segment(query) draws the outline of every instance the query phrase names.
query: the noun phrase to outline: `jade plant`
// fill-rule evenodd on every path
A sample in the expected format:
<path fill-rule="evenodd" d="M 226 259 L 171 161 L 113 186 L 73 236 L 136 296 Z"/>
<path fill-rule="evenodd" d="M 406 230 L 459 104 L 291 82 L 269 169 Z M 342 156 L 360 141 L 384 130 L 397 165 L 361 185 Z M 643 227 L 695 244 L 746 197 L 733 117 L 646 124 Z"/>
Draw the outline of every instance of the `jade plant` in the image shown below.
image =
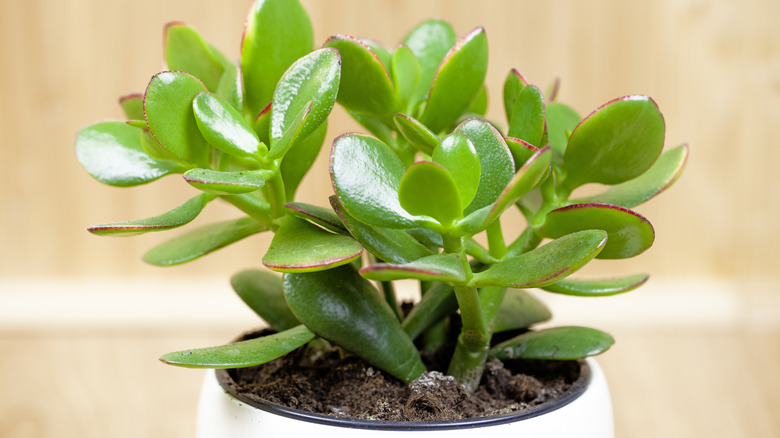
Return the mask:
<path fill-rule="evenodd" d="M 615 342 L 608 333 L 585 327 L 533 328 L 552 316 L 542 302 L 523 289 L 538 288 L 554 293 L 588 297 L 606 296 L 630 291 L 647 281 L 647 274 L 601 280 L 568 278 L 592 259 L 623 259 L 641 254 L 653 244 L 654 230 L 647 219 L 631 209 L 664 191 L 680 176 L 687 158 L 686 145 L 663 152 L 665 122 L 655 102 L 647 96 L 627 96 L 610 101 L 584 117 L 555 99 L 557 84 L 547 95 L 512 69 L 502 88 L 508 128 L 504 130 L 483 118 L 486 108 L 487 38 L 481 27 L 458 39 L 449 24 L 439 20 L 426 21 L 411 31 L 394 51 L 348 35 L 333 36 L 315 51 L 310 20 L 297 0 L 258 0 L 249 12 L 238 63 L 230 62 L 192 28 L 179 22 L 166 25 L 165 54 L 168 70 L 153 76 L 145 92 L 120 98 L 128 120 L 101 122 L 80 130 L 75 144 L 79 161 L 100 182 L 121 187 L 148 183 L 169 174 L 178 174 L 200 193 L 167 213 L 145 219 L 97 225 L 89 229 L 93 234 L 122 236 L 186 226 L 211 202 L 220 198 L 244 213 L 239 219 L 202 226 L 152 248 L 143 259 L 160 267 L 184 263 L 264 230 L 275 234 L 261 261 L 267 269 L 241 271 L 230 279 L 234 290 L 276 333 L 230 344 L 168 353 L 160 359 L 167 364 L 200 368 L 235 368 L 259 365 L 306 346 L 312 353 L 329 344 L 356 356 L 408 384 L 426 371 L 421 352 L 453 351 L 446 371 L 471 392 L 478 386 L 487 359 L 522 359 L 575 360 L 604 352 Z M 325 136 L 326 120 L 336 101 L 372 134 L 343 134 L 332 142 L 329 165 L 334 194 L 320 206 L 295 202 L 294 193 L 319 152 Z M 417 281 L 421 298 L 406 312 L 396 296 L 396 279 Z M 525 218 L 526 229 L 503 233 L 502 214 L 515 209 Z M 594 183 L 604 188 L 597 195 L 577 196 L 577 188 Z"/>

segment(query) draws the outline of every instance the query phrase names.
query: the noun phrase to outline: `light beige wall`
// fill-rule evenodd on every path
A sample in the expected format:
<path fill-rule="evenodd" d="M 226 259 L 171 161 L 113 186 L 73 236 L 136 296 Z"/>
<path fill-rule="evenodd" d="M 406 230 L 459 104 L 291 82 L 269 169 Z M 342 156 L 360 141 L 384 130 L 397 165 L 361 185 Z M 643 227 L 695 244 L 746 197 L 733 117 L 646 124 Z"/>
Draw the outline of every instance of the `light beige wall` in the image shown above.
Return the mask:
<path fill-rule="evenodd" d="M 414 25 L 427 17 L 447 18 L 461 35 L 478 25 L 486 26 L 491 52 L 488 83 L 491 96 L 490 117 L 503 121 L 500 91 L 509 68 L 516 67 L 534 83 L 544 87 L 556 77 L 563 79 L 560 97 L 584 114 L 612 98 L 634 93 L 651 94 L 659 104 L 667 120 L 667 148 L 689 141 L 692 154 L 686 174 L 670 192 L 639 209 L 657 228 L 656 244 L 650 251 L 631 261 L 600 262 L 591 273 L 644 271 L 659 276 L 708 275 L 736 281 L 754 276 L 777 277 L 780 207 L 775 169 L 780 160 L 777 133 L 780 113 L 780 3 L 770 0 L 713 1 L 693 0 L 626 1 L 539 1 L 303 0 L 312 18 L 318 43 L 335 33 L 347 33 L 393 45 Z M 143 90 L 150 76 L 162 68 L 162 27 L 167 20 L 182 20 L 196 27 L 211 42 L 231 57 L 236 57 L 249 0 L 207 1 L 0 0 L 0 43 L 2 96 L 0 110 L 0 277 L 139 275 L 225 276 L 237 269 L 258 265 L 267 238 L 253 238 L 185 267 L 162 269 L 146 266 L 139 260 L 144 251 L 172 233 L 117 239 L 90 236 L 84 229 L 90 224 L 150 216 L 174 207 L 194 191 L 175 176 L 141 188 L 113 189 L 94 182 L 77 164 L 72 150 L 75 131 L 97 120 L 122 117 L 115 99 L 123 93 Z M 318 169 L 306 181 L 311 186 L 301 199 L 323 205 L 330 190 L 322 154 Z M 336 110 L 327 141 L 342 132 L 359 129 L 340 110 Z M 236 215 L 228 207 L 213 209 L 197 223 Z"/>

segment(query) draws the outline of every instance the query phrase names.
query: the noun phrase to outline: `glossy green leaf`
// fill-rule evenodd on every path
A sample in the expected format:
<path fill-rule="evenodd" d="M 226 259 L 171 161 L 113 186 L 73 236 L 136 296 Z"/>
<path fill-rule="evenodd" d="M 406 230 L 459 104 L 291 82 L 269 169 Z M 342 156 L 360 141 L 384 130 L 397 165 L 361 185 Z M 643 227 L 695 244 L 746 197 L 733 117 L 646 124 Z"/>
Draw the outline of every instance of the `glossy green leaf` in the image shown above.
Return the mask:
<path fill-rule="evenodd" d="M 147 129 L 143 129 L 139 134 L 140 143 L 142 148 L 149 156 L 158 160 L 168 161 L 171 160 L 176 160 L 176 157 L 174 156 L 161 145 Z M 182 167 L 182 172 L 187 168 Z"/>
<path fill-rule="evenodd" d="M 298 0 L 257 0 L 247 18 L 241 48 L 241 67 L 246 97 L 246 105 L 252 115 L 257 114 L 270 103 L 278 82 L 290 65 L 311 51 L 314 46 L 313 31 L 308 15 Z"/>
<path fill-rule="evenodd" d="M 505 210 L 525 196 L 529 192 L 543 182 L 550 170 L 552 153 L 548 145 L 540 150 L 533 156 L 520 168 L 501 194 L 496 201 L 491 211 L 486 220 L 486 224 L 490 224 L 500 216 Z"/>
<path fill-rule="evenodd" d="M 452 125 L 468 107 L 480 91 L 483 85 L 487 69 L 488 49 L 487 40 L 483 27 L 478 27 L 462 38 L 452 47 L 445 57 L 435 75 L 424 111 L 419 120 L 434 132 L 439 132 Z"/>
<path fill-rule="evenodd" d="M 139 93 L 132 93 L 120 97 L 119 102 L 128 120 L 144 120 L 143 103 L 143 94 Z"/>
<path fill-rule="evenodd" d="M 309 101 L 290 122 L 285 133 L 274 143 L 272 140 L 272 146 L 265 158 L 269 162 L 272 160 L 283 158 L 290 149 L 295 145 L 308 118 L 311 113 L 313 102 Z"/>
<path fill-rule="evenodd" d="M 279 333 L 216 347 L 210 347 L 173 352 L 164 355 L 159 359 L 166 364 L 190 368 L 203 368 L 224 369 L 250 367 L 263 364 L 283 356 L 297 349 L 311 341 L 315 337 L 314 333 L 301 324 L 295 327 Z"/>
<path fill-rule="evenodd" d="M 438 146 L 440 140 L 438 136 L 417 120 L 408 115 L 399 113 L 394 115 L 394 121 L 401 135 L 411 144 L 419 150 L 426 154 L 431 155 L 435 147 Z"/>
<path fill-rule="evenodd" d="M 655 235 L 653 227 L 645 217 L 633 211 L 620 207 L 607 204 L 593 203 L 586 204 L 575 204 L 554 210 L 548 213 L 541 231 L 547 237 L 557 238 L 581 230 L 598 229 L 606 231 L 610 237 L 603 251 L 597 257 L 603 259 L 621 259 L 635 256 L 643 252 L 652 245 Z"/>
<path fill-rule="evenodd" d="M 393 53 L 392 64 L 392 76 L 395 93 L 398 98 L 399 107 L 405 111 L 410 111 L 410 102 L 413 106 L 416 91 L 420 80 L 420 64 L 413 52 L 407 47 L 403 45 Z"/>
<path fill-rule="evenodd" d="M 345 233 L 347 229 L 337 213 L 331 208 L 327 208 L 309 204 L 297 202 L 290 202 L 284 205 L 287 211 L 298 218 L 308 220 L 329 230 L 338 233 Z"/>
<path fill-rule="evenodd" d="M 636 178 L 611 187 L 603 193 L 589 197 L 571 201 L 575 203 L 597 202 L 615 205 L 627 208 L 631 208 L 647 201 L 669 188 L 681 175 L 685 167 L 688 156 L 688 145 L 682 145 L 664 152 L 648 171 Z"/>
<path fill-rule="evenodd" d="M 367 225 L 359 221 L 350 215 L 337 200 L 335 196 L 331 196 L 330 200 L 332 207 L 337 213 L 342 221 L 347 227 L 351 235 L 355 238 L 371 253 L 381 260 L 398 264 L 404 264 L 432 254 L 433 253 L 405 231 L 401 230 Z"/>
<path fill-rule="evenodd" d="M 360 41 L 371 49 L 375 54 L 387 71 L 389 71 L 392 64 L 393 52 L 387 48 L 380 44 L 375 41 L 368 39 L 361 39 Z"/>
<path fill-rule="evenodd" d="M 398 320 L 388 305 L 368 280 L 361 277 L 350 265 L 324 271 L 300 274 L 285 274 L 284 279 L 284 290 L 287 301 L 296 317 L 318 335 L 358 355 L 374 366 L 407 383 L 417 378 L 426 370 L 413 343 L 401 328 Z"/>
<path fill-rule="evenodd" d="M 225 70 L 225 65 L 229 63 L 220 52 L 206 42 L 194 28 L 183 23 L 177 22 L 171 22 L 166 25 L 164 35 L 165 57 L 168 70 L 186 72 L 200 79 L 210 90 L 215 91 Z"/>
<path fill-rule="evenodd" d="M 520 93 L 528 84 L 527 80 L 515 69 L 512 69 L 509 73 L 504 83 L 503 94 L 505 112 L 507 121 L 511 121 L 513 109 L 515 108 L 515 104 Z"/>
<path fill-rule="evenodd" d="M 512 110 L 512 114 L 509 124 L 508 136 L 524 140 L 535 146 L 540 146 L 545 129 L 545 108 L 544 99 L 541 91 L 536 86 L 530 85 L 523 88 L 517 96 Z"/>
<path fill-rule="evenodd" d="M 243 111 L 243 84 L 240 66 L 231 63 L 226 66 L 225 71 L 220 79 L 216 89 L 216 94 L 229 103 L 240 112 Z"/>
<path fill-rule="evenodd" d="M 94 178 L 105 184 L 122 187 L 134 186 L 147 183 L 169 174 L 183 171 L 182 167 L 176 162 L 152 158 L 145 151 L 140 141 L 141 130 L 118 121 L 110 121 L 97 123 L 81 129 L 77 135 L 75 148 L 78 161 Z"/>
<path fill-rule="evenodd" d="M 258 315 L 275 329 L 279 331 L 289 330 L 301 324 L 289 308 L 284 297 L 282 278 L 269 272 L 258 270 L 245 270 L 231 276 L 231 286 L 240 298 Z"/>
<path fill-rule="evenodd" d="M 472 101 L 466 111 L 466 113 L 475 114 L 479 116 L 484 116 L 487 111 L 489 102 L 488 97 L 487 88 L 483 85 L 480 91 Z"/>
<path fill-rule="evenodd" d="M 581 120 L 581 118 L 577 112 L 565 104 L 556 102 L 551 102 L 545 106 L 548 141 L 559 161 L 564 156 L 569 139 L 569 134 L 574 130 Z"/>
<path fill-rule="evenodd" d="M 183 177 L 189 184 L 198 189 L 205 192 L 221 195 L 232 195 L 252 192 L 261 188 L 265 185 L 265 178 L 262 173 L 255 171 L 240 171 L 222 172 L 209 169 L 195 168 L 184 173 Z"/>
<path fill-rule="evenodd" d="M 339 89 L 338 102 L 351 111 L 367 114 L 382 120 L 387 119 L 398 110 L 398 103 L 396 99 L 392 80 L 388 72 L 382 64 L 377 56 L 369 47 L 359 40 L 353 37 L 345 35 L 337 35 L 329 38 L 323 46 L 337 49 L 341 57 L 342 69 L 342 81 Z"/>
<path fill-rule="evenodd" d="M 455 131 L 465 135 L 471 140 L 476 149 L 480 159 L 481 176 L 478 189 L 473 201 L 465 208 L 465 215 L 469 214 L 494 203 L 515 174 L 514 160 L 508 147 L 502 136 L 494 127 L 484 120 L 475 118 L 466 120 L 457 127 Z"/>
<path fill-rule="evenodd" d="M 209 159 L 209 147 L 207 142 L 201 134 L 193 113 L 192 102 L 195 96 L 199 93 L 207 90 L 203 83 L 195 77 L 187 73 L 170 71 L 159 73 L 152 78 L 146 90 L 144 104 L 145 116 L 150 131 L 156 140 L 168 151 L 180 159 L 190 164 L 206 166 Z"/>
<path fill-rule="evenodd" d="M 308 136 L 302 139 L 299 137 L 292 147 L 285 155 L 280 167 L 280 173 L 284 182 L 285 192 L 288 200 L 292 200 L 300 183 L 314 163 L 322 147 L 327 131 L 327 120 Z"/>
<path fill-rule="evenodd" d="M 422 161 L 415 164 L 406 171 L 399 184 L 398 193 L 400 205 L 413 216 L 429 216 L 446 228 L 450 227 L 454 222 L 462 216 L 462 209 L 457 183 L 451 174 L 439 164 L 427 161 Z"/>
<path fill-rule="evenodd" d="M 474 146 L 470 139 L 461 133 L 453 133 L 443 138 L 441 142 L 434 150 L 432 156 L 432 161 L 444 167 L 452 176 L 456 183 L 460 197 L 460 206 L 468 206 L 475 197 L 479 185 L 480 177 L 480 159 Z"/>
<path fill-rule="evenodd" d="M 289 216 L 284 218 L 271 243 L 268 250 L 263 258 L 262 263 L 270 269 L 280 272 L 309 272 L 327 269 L 349 263 L 362 255 L 363 248 L 354 238 L 340 234 L 333 234 L 304 220 Z"/>
<path fill-rule="evenodd" d="M 640 274 L 631 276 L 619 278 L 592 280 L 586 280 L 566 279 L 543 287 L 545 291 L 567 295 L 588 297 L 599 296 L 608 296 L 627 292 L 635 289 L 639 287 L 647 281 L 649 275 L 643 274 Z"/>
<path fill-rule="evenodd" d="M 192 221 L 202 211 L 206 204 L 215 198 L 213 195 L 201 194 L 192 198 L 180 206 L 170 211 L 157 216 L 137 220 L 96 225 L 89 228 L 88 231 L 96 235 L 127 236 L 145 233 L 147 232 L 168 230 L 182 226 Z"/>
<path fill-rule="evenodd" d="M 208 92 L 202 92 L 195 96 L 192 103 L 193 110 L 198 128 L 205 139 L 216 148 L 231 155 L 242 157 L 256 157 L 260 141 L 253 129 L 245 120 L 239 111 L 229 103 L 216 95 Z"/>
<path fill-rule="evenodd" d="M 290 127 L 295 124 L 304 108 L 311 103 L 311 109 L 298 135 L 302 138 L 307 137 L 325 121 L 333 108 L 339 88 L 339 83 L 341 72 L 339 53 L 333 49 L 326 48 L 315 51 L 295 62 L 282 77 L 273 95 L 273 104 L 271 108 L 270 139 L 272 146 L 281 140 Z"/>
<path fill-rule="evenodd" d="M 252 124 L 253 129 L 262 143 L 266 145 L 270 144 L 270 131 L 271 113 L 272 103 L 269 103 L 266 107 L 262 109 L 255 119 Z"/>
<path fill-rule="evenodd" d="M 454 293 L 453 287 L 443 283 L 435 283 L 421 298 L 402 322 L 402 327 L 409 337 L 414 340 L 425 331 L 446 317 L 454 313 L 458 310 L 458 306 L 457 299 Z"/>
<path fill-rule="evenodd" d="M 523 140 L 510 137 L 505 137 L 504 139 L 513 157 L 516 169 L 520 169 L 531 157 L 539 151 L 540 149 Z"/>
<path fill-rule="evenodd" d="M 457 35 L 449 24 L 442 20 L 427 20 L 416 27 L 404 38 L 403 43 L 414 53 L 420 64 L 420 79 L 414 100 L 424 99 L 433 84 L 433 79 L 441 63 L 451 48 L 457 41 Z"/>
<path fill-rule="evenodd" d="M 515 359 L 568 360 L 573 360 L 600 354 L 609 349 L 614 343 L 612 336 L 602 331 L 590 328 L 569 326 L 571 327 L 559 327 L 525 333 L 493 347 L 488 353 L 488 357 L 502 360 Z"/>
<path fill-rule="evenodd" d="M 381 120 L 371 116 L 353 111 L 347 110 L 347 113 L 362 126 L 368 130 L 368 132 L 379 139 L 394 150 L 397 144 L 397 143 L 394 137 L 394 130 Z"/>
<path fill-rule="evenodd" d="M 498 333 L 506 331 L 521 329 L 525 329 L 535 324 L 547 321 L 553 316 L 550 310 L 539 300 L 532 295 L 525 291 L 516 289 L 507 289 L 497 312 L 493 320 L 493 332 Z"/>
<path fill-rule="evenodd" d="M 245 217 L 235 220 L 230 220 L 204 226 L 183 234 L 150 249 L 142 258 L 148 263 L 158 266 L 171 266 L 189 262 L 249 236 L 267 230 L 265 226 L 250 218 Z"/>
<path fill-rule="evenodd" d="M 362 276 L 371 280 L 384 281 L 390 281 L 409 278 L 424 281 L 437 281 L 451 283 L 461 283 L 467 280 L 462 261 L 457 254 L 438 254 L 422 258 L 403 265 L 387 264 L 383 263 L 366 266 L 359 271 Z"/>
<path fill-rule="evenodd" d="M 390 228 L 412 228 L 420 225 L 422 221 L 401 207 L 398 194 L 398 187 L 406 169 L 400 160 L 387 145 L 373 137 L 357 134 L 348 134 L 338 137 L 334 141 L 331 153 L 330 170 L 332 183 L 339 201 L 350 215 L 367 224 Z"/>
<path fill-rule="evenodd" d="M 505 286 L 519 288 L 541 287 L 558 281 L 573 273 L 583 266 L 601 252 L 607 242 L 607 233 L 601 230 L 588 230 L 569 234 L 519 256 L 507 258 L 485 270 L 475 274 L 470 284 L 474 287 L 495 286 Z"/>
<path fill-rule="evenodd" d="M 563 183 L 568 189 L 573 189 L 585 183 L 593 182 L 613 185 L 627 181 L 637 177 L 649 169 L 659 156 L 663 147 L 665 128 L 663 117 L 654 101 L 646 96 L 627 96 L 607 103 L 592 113 L 579 124 L 572 133 L 563 159 L 563 169 L 566 175 Z"/>

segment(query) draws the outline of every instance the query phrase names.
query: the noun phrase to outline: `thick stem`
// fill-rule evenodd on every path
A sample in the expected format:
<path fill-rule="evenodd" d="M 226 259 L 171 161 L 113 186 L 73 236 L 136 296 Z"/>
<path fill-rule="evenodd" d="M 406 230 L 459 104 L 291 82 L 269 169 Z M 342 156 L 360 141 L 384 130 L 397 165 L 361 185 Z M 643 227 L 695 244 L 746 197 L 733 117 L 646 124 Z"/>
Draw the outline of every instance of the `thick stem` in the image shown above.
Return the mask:
<path fill-rule="evenodd" d="M 277 219 L 285 215 L 285 211 L 286 195 L 283 181 L 279 172 L 276 172 L 272 177 L 266 180 L 265 193 L 270 205 L 271 213 L 274 219 Z"/>
<path fill-rule="evenodd" d="M 497 219 L 488 226 L 486 230 L 488 239 L 488 246 L 490 255 L 496 259 L 501 259 L 506 255 L 507 249 L 501 227 L 500 220 Z"/>
<path fill-rule="evenodd" d="M 477 289 L 473 288 L 456 286 L 455 291 L 461 313 L 463 326 L 457 342 L 456 349 L 449 367 L 448 374 L 452 376 L 470 392 L 475 392 L 481 378 L 487 354 L 490 338 L 490 334 L 483 317 L 482 307 Z"/>

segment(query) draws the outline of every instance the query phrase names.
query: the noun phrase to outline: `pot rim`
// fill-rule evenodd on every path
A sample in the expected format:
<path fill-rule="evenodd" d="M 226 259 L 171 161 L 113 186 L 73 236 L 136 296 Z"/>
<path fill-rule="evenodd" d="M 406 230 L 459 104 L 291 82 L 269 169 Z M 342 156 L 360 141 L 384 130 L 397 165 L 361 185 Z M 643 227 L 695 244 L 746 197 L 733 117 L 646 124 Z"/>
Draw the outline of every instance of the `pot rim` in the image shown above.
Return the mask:
<path fill-rule="evenodd" d="M 590 384 L 592 375 L 590 367 L 586 360 L 579 360 L 580 366 L 580 374 L 567 391 L 529 410 L 507 414 L 458 420 L 422 422 L 417 421 L 413 422 L 369 420 L 333 416 L 308 412 L 275 404 L 261 399 L 254 399 L 238 393 L 234 382 L 227 369 L 216 369 L 215 374 L 218 382 L 225 392 L 245 404 L 270 413 L 301 421 L 337 427 L 394 431 L 412 431 L 441 430 L 495 426 L 530 419 L 559 409 L 569 404 L 581 396 Z"/>

